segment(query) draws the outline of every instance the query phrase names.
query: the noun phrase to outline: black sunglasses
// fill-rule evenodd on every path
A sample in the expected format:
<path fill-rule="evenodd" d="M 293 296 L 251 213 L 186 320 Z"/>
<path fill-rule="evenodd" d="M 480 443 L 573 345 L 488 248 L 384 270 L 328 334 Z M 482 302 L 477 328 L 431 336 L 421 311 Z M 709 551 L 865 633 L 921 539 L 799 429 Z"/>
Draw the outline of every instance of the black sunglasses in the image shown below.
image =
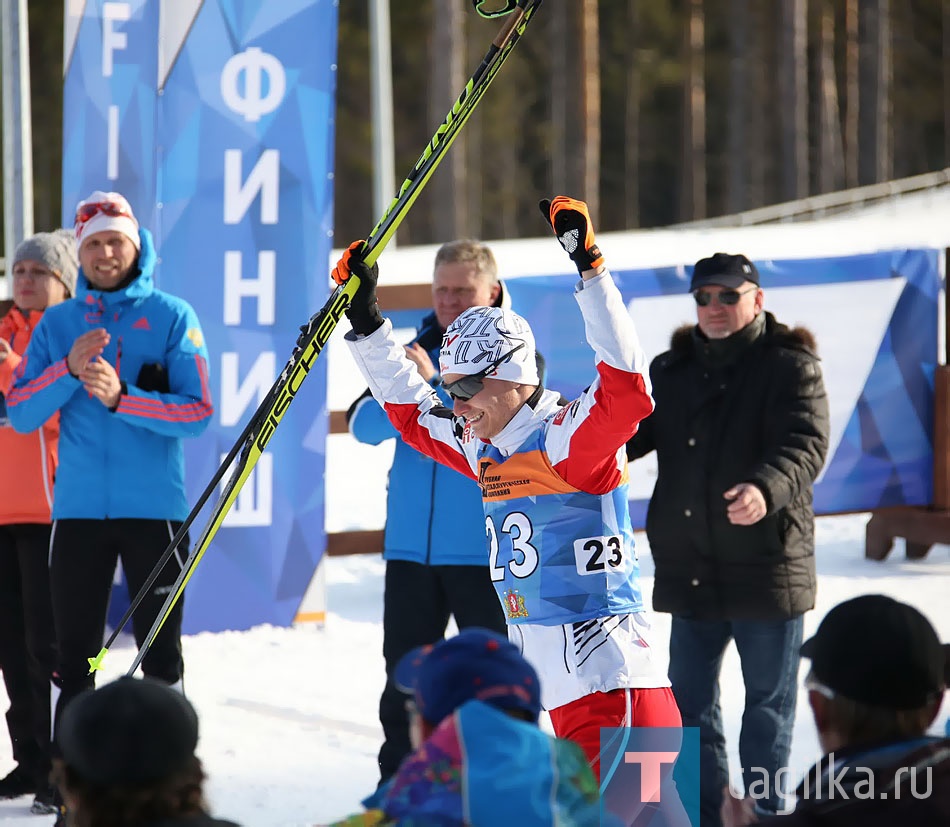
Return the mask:
<path fill-rule="evenodd" d="M 722 305 L 727 306 L 735 306 L 739 301 L 742 295 L 759 289 L 758 286 L 753 286 L 741 291 L 730 289 L 723 289 L 718 293 L 717 302 Z M 697 305 L 701 307 L 709 306 L 713 301 L 714 294 L 710 292 L 701 290 L 697 290 L 692 294 Z"/>
<path fill-rule="evenodd" d="M 510 359 L 516 352 L 526 346 L 523 342 L 504 355 L 490 363 L 480 371 L 474 374 L 464 376 L 452 382 L 443 383 L 442 386 L 452 399 L 465 401 L 470 399 L 483 389 L 483 380 L 500 365 Z"/>

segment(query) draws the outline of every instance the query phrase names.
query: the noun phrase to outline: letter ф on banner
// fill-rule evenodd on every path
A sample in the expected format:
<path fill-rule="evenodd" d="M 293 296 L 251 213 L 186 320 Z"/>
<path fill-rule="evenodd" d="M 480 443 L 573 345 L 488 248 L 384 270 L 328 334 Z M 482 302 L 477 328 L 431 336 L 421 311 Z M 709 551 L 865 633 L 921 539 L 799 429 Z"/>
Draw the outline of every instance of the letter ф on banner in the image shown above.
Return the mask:
<path fill-rule="evenodd" d="M 635 727 L 631 728 L 605 728 L 601 730 L 601 823 L 648 827 L 656 817 L 657 823 L 674 824 L 699 824 L 699 729 L 694 727 L 674 728 Z"/>
<path fill-rule="evenodd" d="M 256 47 L 249 47 L 241 53 L 235 55 L 227 61 L 221 74 L 220 89 L 222 97 L 229 108 L 243 116 L 248 123 L 256 123 L 261 117 L 274 111 L 283 99 L 286 88 L 286 73 L 280 60 Z"/>

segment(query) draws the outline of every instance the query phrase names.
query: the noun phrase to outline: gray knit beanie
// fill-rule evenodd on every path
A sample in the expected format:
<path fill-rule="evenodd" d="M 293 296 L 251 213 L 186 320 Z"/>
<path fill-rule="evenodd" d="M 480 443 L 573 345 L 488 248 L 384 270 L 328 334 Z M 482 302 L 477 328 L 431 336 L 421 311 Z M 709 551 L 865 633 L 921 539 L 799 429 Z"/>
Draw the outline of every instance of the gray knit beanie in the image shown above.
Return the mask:
<path fill-rule="evenodd" d="M 16 248 L 10 268 L 20 261 L 33 260 L 41 263 L 56 275 L 66 287 L 71 297 L 75 295 L 79 265 L 77 247 L 73 231 L 66 229 L 59 229 L 52 232 L 40 232 L 26 239 Z"/>

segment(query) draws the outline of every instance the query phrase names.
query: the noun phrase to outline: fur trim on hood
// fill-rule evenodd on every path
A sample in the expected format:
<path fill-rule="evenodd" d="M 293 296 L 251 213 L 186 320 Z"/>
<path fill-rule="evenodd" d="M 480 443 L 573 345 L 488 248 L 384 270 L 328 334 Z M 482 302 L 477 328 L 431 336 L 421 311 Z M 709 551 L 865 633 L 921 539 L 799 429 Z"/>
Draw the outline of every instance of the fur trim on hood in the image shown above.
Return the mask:
<path fill-rule="evenodd" d="M 818 356 L 817 343 L 813 333 L 807 327 L 799 326 L 791 328 L 777 321 L 773 315 L 766 311 L 766 326 L 764 337 L 773 345 L 807 352 L 816 357 Z M 686 355 L 692 350 L 692 337 L 696 324 L 684 324 L 675 330 L 671 337 L 670 349 L 677 357 Z"/>

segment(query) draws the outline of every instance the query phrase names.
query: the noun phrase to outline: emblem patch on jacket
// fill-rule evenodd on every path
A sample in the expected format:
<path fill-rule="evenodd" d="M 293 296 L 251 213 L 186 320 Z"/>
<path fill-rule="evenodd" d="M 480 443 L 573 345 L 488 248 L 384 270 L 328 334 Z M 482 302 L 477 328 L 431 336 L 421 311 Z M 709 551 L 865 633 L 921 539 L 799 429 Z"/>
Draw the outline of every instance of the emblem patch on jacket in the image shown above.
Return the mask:
<path fill-rule="evenodd" d="M 505 606 L 508 619 L 527 618 L 529 615 L 525 605 L 525 598 L 516 590 L 510 589 L 505 592 Z"/>
<path fill-rule="evenodd" d="M 186 333 L 186 337 L 193 345 L 196 349 L 200 349 L 203 344 L 203 338 L 201 330 L 198 328 L 189 328 Z"/>

